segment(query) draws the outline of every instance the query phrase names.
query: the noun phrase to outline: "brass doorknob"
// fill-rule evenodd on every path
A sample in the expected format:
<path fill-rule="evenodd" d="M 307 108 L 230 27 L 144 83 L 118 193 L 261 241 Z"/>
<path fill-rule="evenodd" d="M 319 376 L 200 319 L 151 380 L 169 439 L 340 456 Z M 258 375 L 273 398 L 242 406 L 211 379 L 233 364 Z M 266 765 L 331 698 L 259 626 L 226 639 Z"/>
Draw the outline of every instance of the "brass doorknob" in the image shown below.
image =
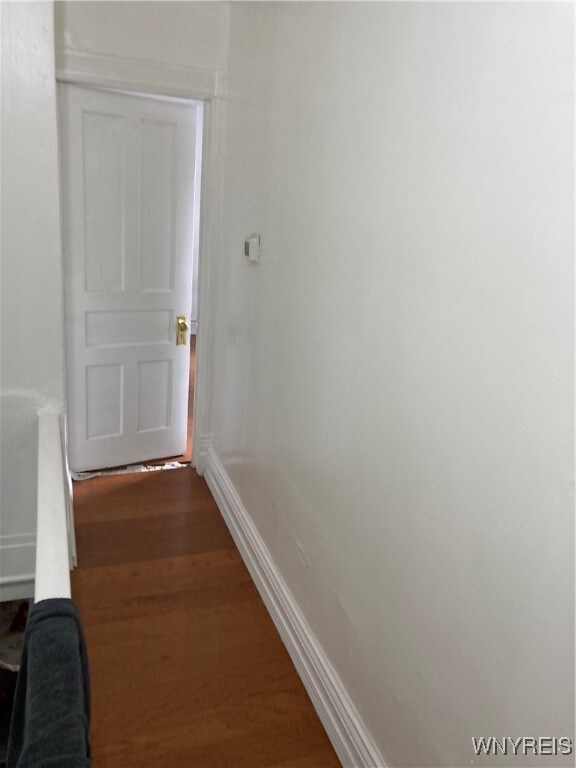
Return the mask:
<path fill-rule="evenodd" d="M 189 326 L 187 320 L 185 316 L 177 316 L 177 337 L 176 344 L 179 346 L 187 344 L 187 331 L 189 330 Z"/>

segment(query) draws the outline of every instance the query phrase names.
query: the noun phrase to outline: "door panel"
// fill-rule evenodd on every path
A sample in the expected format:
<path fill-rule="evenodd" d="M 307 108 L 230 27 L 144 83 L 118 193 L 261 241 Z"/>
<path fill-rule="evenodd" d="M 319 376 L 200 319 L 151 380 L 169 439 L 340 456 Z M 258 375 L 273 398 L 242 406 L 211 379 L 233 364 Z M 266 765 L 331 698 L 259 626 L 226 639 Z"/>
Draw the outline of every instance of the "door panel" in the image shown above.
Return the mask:
<path fill-rule="evenodd" d="M 147 291 L 173 290 L 175 249 L 174 216 L 176 208 L 174 194 L 176 137 L 174 125 L 149 121 L 143 121 L 142 125 L 140 202 L 140 210 L 144 212 L 140 224 L 140 277 L 142 290 Z M 166 248 L 167 259 L 157 260 L 156 255 L 160 248 Z"/>
<path fill-rule="evenodd" d="M 192 296 L 195 142 L 197 110 L 194 104 L 184 104 L 64 85 L 60 87 L 67 388 L 70 464 L 75 471 L 113 466 L 183 454 L 186 444 L 190 345 L 176 346 L 176 316 L 188 314 Z"/>
<path fill-rule="evenodd" d="M 125 212 L 124 202 L 126 195 L 125 180 L 126 174 L 123 141 L 126 125 L 121 116 L 83 112 L 81 128 L 82 165 L 79 169 L 84 177 L 82 186 L 84 205 L 84 235 L 85 287 L 87 292 L 102 291 L 124 291 L 125 239 L 124 234 Z"/>

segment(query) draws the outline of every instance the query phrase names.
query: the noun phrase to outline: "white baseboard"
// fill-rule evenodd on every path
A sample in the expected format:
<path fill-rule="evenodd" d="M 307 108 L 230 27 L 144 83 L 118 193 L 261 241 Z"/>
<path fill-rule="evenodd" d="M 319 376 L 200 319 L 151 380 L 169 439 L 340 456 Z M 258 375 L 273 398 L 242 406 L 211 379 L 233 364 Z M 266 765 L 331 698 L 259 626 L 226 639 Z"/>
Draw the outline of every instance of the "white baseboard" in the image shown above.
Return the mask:
<path fill-rule="evenodd" d="M 346 768 L 387 768 L 385 763 L 368 730 L 360 717 L 343 684 L 314 635 L 283 579 L 229 477 L 212 447 L 206 451 L 205 477 L 232 536 L 302 680 L 342 765 Z"/>
<path fill-rule="evenodd" d="M 29 578 L 25 578 L 12 580 L 3 580 L 0 584 L 0 602 L 6 602 L 16 600 L 31 600 L 34 598 L 35 586 L 35 580 L 33 575 L 29 575 Z"/>
<path fill-rule="evenodd" d="M 0 537 L 0 600 L 3 601 L 28 598 L 34 596 L 34 581 L 36 542 L 36 534 L 13 534 Z"/>

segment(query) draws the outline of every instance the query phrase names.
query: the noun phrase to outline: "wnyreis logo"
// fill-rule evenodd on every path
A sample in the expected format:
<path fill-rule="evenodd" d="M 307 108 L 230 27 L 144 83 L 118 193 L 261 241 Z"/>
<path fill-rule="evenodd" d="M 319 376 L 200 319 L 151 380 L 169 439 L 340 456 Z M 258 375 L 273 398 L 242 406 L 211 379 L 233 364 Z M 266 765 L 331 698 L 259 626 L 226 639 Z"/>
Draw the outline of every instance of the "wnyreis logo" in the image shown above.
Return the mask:
<path fill-rule="evenodd" d="M 521 755 L 525 756 L 532 755 L 552 756 L 559 755 L 571 755 L 573 751 L 572 739 L 565 737 L 521 737 L 517 738 L 503 737 L 499 739 L 495 737 L 472 737 L 472 743 L 476 755 Z"/>

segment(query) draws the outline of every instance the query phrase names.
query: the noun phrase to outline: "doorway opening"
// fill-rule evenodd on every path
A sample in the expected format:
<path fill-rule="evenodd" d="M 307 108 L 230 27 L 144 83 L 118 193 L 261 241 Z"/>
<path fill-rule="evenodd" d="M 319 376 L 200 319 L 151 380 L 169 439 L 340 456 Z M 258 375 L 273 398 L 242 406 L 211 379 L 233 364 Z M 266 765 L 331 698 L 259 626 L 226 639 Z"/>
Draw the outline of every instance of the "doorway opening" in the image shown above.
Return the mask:
<path fill-rule="evenodd" d="M 75 474 L 139 464 L 188 463 L 192 460 L 198 307 L 198 271 L 204 102 L 107 88 L 61 83 L 59 87 L 64 263 L 67 402 L 69 464 Z"/>
<path fill-rule="evenodd" d="M 151 466 L 169 464 L 176 462 L 180 464 L 191 464 L 194 432 L 194 402 L 195 382 L 196 360 L 196 341 L 197 319 L 196 322 L 196 327 L 191 320 L 190 343 L 190 354 L 189 377 L 187 426 L 187 435 L 186 448 L 183 454 L 177 456 L 161 458 L 148 461 L 147 464 Z"/>

